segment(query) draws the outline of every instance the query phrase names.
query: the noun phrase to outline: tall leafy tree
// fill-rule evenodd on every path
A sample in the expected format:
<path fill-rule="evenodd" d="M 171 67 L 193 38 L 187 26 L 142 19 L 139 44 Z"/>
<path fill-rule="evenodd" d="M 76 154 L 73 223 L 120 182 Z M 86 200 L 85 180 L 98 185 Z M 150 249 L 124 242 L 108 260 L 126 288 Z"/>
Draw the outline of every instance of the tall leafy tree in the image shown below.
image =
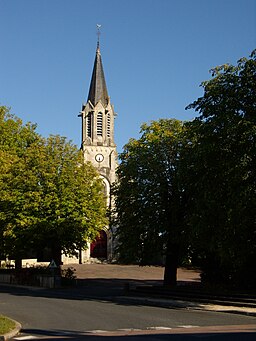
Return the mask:
<path fill-rule="evenodd" d="M 204 275 L 210 280 L 224 281 L 238 285 L 243 285 L 256 282 L 256 276 L 248 273 L 251 266 L 255 267 L 256 257 L 256 141 L 256 51 L 254 51 L 249 59 L 241 58 L 235 66 L 226 64 L 215 68 L 211 70 L 213 79 L 202 83 L 204 95 L 189 106 L 199 112 L 200 116 L 192 122 L 187 124 L 188 137 L 191 142 L 183 151 L 183 175 L 189 197 L 189 223 L 193 227 L 195 244 L 201 253 L 201 257 L 205 258 Z"/>
<path fill-rule="evenodd" d="M 31 250 L 39 251 L 47 247 L 52 251 L 52 256 L 58 265 L 60 263 L 61 251 L 68 255 L 76 255 L 78 250 L 87 246 L 87 241 L 95 239 L 98 233 L 106 225 L 106 212 L 101 180 L 92 165 L 83 162 L 82 154 L 72 143 L 67 141 L 64 137 L 54 136 L 44 139 L 35 133 L 35 127 L 31 125 L 23 125 L 21 121 L 4 113 L 0 128 L 8 138 L 3 138 L 0 156 L 0 166 L 3 171 L 1 174 L 0 199 L 1 210 L 0 223 L 3 238 L 1 245 L 6 254 L 20 260 Z M 12 136 L 6 131 L 11 127 L 15 134 L 20 134 L 17 138 L 21 142 L 16 146 L 12 140 Z M 5 160 L 3 153 L 8 153 L 9 157 Z"/>
<path fill-rule="evenodd" d="M 99 232 L 106 224 L 106 208 L 102 183 L 95 169 L 91 164 L 83 162 L 83 157 L 80 151 L 73 145 L 64 138 L 59 136 L 50 136 L 46 141 L 44 146 L 43 157 L 41 157 L 38 172 L 39 187 L 41 194 L 41 207 L 39 211 L 40 224 L 39 224 L 41 232 L 39 240 L 39 244 L 43 243 L 47 246 L 54 250 L 60 255 L 60 250 L 69 255 L 76 255 L 78 249 L 83 249 L 87 247 L 87 241 L 95 239 Z"/>
<path fill-rule="evenodd" d="M 118 249 L 120 260 L 128 263 L 135 262 L 142 264 L 151 264 L 157 261 L 156 257 L 161 255 L 166 257 L 165 276 L 165 284 L 176 284 L 176 273 L 178 264 L 184 252 L 185 239 L 182 221 L 182 194 L 176 176 L 176 169 L 179 152 L 182 141 L 182 122 L 175 120 L 162 119 L 158 121 L 152 121 L 150 125 L 144 124 L 141 128 L 141 136 L 138 140 L 132 139 L 128 142 L 120 156 L 121 161 L 117 171 L 118 179 L 113 191 L 115 199 L 115 223 L 117 227 Z"/>
<path fill-rule="evenodd" d="M 10 113 L 9 108 L 0 105 L 0 232 L 1 236 L 0 243 L 0 247 L 2 256 L 10 251 L 8 243 L 6 239 L 6 235 L 11 233 L 12 227 L 13 210 L 17 204 L 15 189 L 13 185 L 15 178 L 13 175 L 13 168 L 17 167 L 23 160 L 27 150 L 32 145 L 38 142 L 40 138 L 36 131 L 36 125 L 29 123 L 23 125 L 22 120 Z"/>

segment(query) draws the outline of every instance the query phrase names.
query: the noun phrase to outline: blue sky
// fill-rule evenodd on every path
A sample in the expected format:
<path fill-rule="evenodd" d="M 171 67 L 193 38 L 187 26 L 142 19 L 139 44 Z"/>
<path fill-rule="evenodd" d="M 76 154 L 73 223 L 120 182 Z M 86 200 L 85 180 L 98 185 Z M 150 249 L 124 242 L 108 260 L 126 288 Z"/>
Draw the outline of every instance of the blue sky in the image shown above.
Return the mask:
<path fill-rule="evenodd" d="M 235 64 L 240 57 L 248 56 L 256 46 L 256 0 L 95 0 L 0 0 L 0 47 L 0 105 L 10 106 L 13 112 L 25 122 L 30 121 L 38 124 L 38 132 L 45 136 L 52 134 L 59 134 L 65 136 L 79 146 L 81 142 L 81 121 L 77 116 L 87 98 L 96 48 L 96 24 L 101 24 L 101 52 L 108 91 L 115 109 L 118 114 L 115 124 L 115 140 L 119 153 L 131 137 L 138 138 L 141 124 L 162 118 L 176 118 L 182 120 L 191 120 L 195 115 L 194 111 L 185 111 L 186 106 L 204 93 L 199 83 L 210 78 L 209 68 L 226 63 Z"/>

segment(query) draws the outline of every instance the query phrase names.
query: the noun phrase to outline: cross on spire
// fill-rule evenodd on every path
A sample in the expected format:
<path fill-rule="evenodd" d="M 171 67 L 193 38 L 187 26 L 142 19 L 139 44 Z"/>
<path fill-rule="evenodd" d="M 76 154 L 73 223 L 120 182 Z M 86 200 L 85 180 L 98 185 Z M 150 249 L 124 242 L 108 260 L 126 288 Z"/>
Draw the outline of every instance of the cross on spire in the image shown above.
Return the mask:
<path fill-rule="evenodd" d="M 101 31 L 100 33 L 101 24 L 98 24 L 96 25 L 97 29 L 97 38 L 98 36 L 97 43 L 97 48 L 99 48 L 100 37 Z"/>

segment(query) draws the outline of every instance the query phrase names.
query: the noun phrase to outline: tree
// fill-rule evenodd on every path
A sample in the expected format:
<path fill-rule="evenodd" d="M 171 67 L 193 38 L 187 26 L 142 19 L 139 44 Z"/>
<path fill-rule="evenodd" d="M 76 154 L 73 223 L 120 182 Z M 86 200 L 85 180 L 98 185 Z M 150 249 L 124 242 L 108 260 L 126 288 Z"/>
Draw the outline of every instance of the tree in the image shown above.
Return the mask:
<path fill-rule="evenodd" d="M 106 213 L 104 195 L 102 189 L 102 183 L 97 173 L 91 164 L 84 163 L 81 152 L 71 142 L 67 142 L 65 137 L 54 136 L 44 139 L 35 133 L 35 127 L 30 125 L 23 126 L 20 120 L 5 114 L 4 113 L 1 128 L 8 138 L 2 140 L 2 146 L 7 146 L 5 151 L 3 147 L 1 153 L 9 153 L 10 159 L 0 158 L 2 171 L 1 173 L 0 202 L 1 207 L 0 224 L 3 237 L 2 248 L 7 255 L 11 255 L 19 260 L 30 251 L 42 250 L 47 247 L 52 251 L 52 256 L 56 263 L 60 264 L 61 251 L 68 255 L 76 255 L 79 249 L 87 248 L 87 241 L 95 239 L 99 232 L 106 225 Z M 25 134 L 20 134 L 20 144 L 13 142 L 8 130 L 11 125 Z M 29 136 L 34 135 L 34 140 Z"/>
<path fill-rule="evenodd" d="M 36 131 L 36 125 L 29 123 L 23 125 L 22 121 L 11 113 L 8 107 L 0 106 L 0 209 L 0 232 L 1 236 L 0 247 L 2 258 L 8 251 L 8 244 L 6 241 L 6 235 L 11 232 L 12 219 L 13 215 L 12 208 L 16 206 L 15 193 L 15 189 L 11 190 L 8 184 L 11 184 L 14 179 L 12 175 L 12 168 L 19 163 L 19 160 L 23 160 L 26 150 L 33 144 L 38 142 L 40 138 Z"/>
<path fill-rule="evenodd" d="M 176 284 L 177 267 L 185 249 L 185 232 L 183 228 L 182 195 L 176 176 L 176 167 L 179 156 L 179 151 L 182 141 L 182 122 L 172 119 L 163 119 L 158 121 L 152 121 L 150 125 L 144 124 L 141 128 L 141 136 L 138 140 L 132 139 L 128 142 L 120 156 L 121 162 L 117 170 L 118 180 L 114 187 L 115 206 L 114 210 L 115 224 L 117 228 L 118 250 L 120 260 L 127 263 L 135 262 L 145 265 L 157 262 L 160 255 L 164 253 L 166 258 L 165 273 L 165 284 L 172 285 Z"/>
<path fill-rule="evenodd" d="M 186 190 L 189 196 L 188 221 L 194 232 L 194 244 L 206 263 L 203 263 L 204 276 L 207 280 L 231 283 L 235 285 L 256 285 L 256 276 L 248 273 L 251 266 L 255 267 L 256 258 L 256 140 L 256 52 L 255 50 L 249 59 L 241 58 L 236 66 L 226 64 L 211 70 L 213 79 L 202 83 L 204 95 L 189 106 L 199 112 L 200 116 L 193 121 L 187 124 L 188 139 L 192 142 L 182 151 L 183 179 L 186 183 Z"/>
<path fill-rule="evenodd" d="M 39 239 L 39 244 L 44 243 L 60 255 L 60 250 L 69 255 L 77 255 L 77 250 L 87 248 L 87 241 L 95 239 L 102 228 L 107 224 L 106 217 L 106 208 L 103 190 L 102 182 L 97 172 L 92 165 L 83 161 L 82 152 L 64 138 L 59 136 L 52 136 L 48 138 L 44 147 L 44 155 L 40 159 L 40 164 L 38 176 L 40 191 L 42 191 L 41 199 L 40 218 L 40 229 L 42 232 Z"/>

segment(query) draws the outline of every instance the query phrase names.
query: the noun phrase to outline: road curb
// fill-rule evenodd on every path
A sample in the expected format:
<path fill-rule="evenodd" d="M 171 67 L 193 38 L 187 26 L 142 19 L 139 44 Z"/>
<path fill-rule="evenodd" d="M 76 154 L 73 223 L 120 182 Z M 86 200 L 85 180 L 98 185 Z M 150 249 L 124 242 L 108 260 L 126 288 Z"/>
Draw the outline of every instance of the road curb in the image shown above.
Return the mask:
<path fill-rule="evenodd" d="M 9 318 L 11 320 L 15 323 L 15 328 L 11 331 L 10 332 L 3 335 L 0 335 L 0 341 L 5 341 L 17 335 L 20 331 L 22 327 L 20 323 L 14 320 Z"/>
<path fill-rule="evenodd" d="M 256 317 L 256 308 L 255 311 L 251 311 L 250 309 L 233 306 L 229 306 L 209 304 L 201 304 L 195 301 L 196 302 L 181 300 L 170 300 L 158 299 L 146 298 L 130 296 L 120 296 L 115 298 L 116 302 L 125 303 L 141 304 L 150 306 L 154 306 L 168 308 L 174 308 L 192 310 L 212 311 L 213 312 L 227 313 L 244 315 Z"/>

